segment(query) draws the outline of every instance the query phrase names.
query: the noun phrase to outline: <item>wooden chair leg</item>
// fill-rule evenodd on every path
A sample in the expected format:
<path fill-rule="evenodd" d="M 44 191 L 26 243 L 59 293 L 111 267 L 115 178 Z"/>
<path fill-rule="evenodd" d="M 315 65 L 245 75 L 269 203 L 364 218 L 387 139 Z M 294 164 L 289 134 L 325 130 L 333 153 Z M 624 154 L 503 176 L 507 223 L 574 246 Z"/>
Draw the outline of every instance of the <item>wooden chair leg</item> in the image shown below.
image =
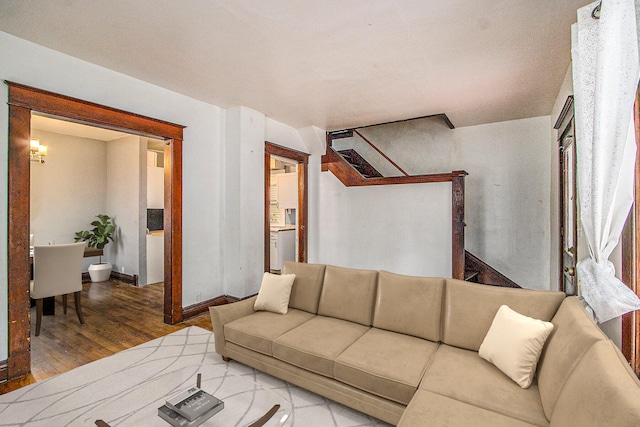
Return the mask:
<path fill-rule="evenodd" d="M 81 291 L 78 291 L 74 293 L 74 301 L 77 315 L 79 320 L 81 324 L 85 323 L 81 307 Z"/>
<path fill-rule="evenodd" d="M 63 314 L 67 314 L 67 294 L 63 294 L 62 296 L 63 308 Z"/>
<path fill-rule="evenodd" d="M 43 299 L 36 299 L 36 327 L 35 336 L 39 336 L 41 327 L 42 316 L 43 310 Z"/>

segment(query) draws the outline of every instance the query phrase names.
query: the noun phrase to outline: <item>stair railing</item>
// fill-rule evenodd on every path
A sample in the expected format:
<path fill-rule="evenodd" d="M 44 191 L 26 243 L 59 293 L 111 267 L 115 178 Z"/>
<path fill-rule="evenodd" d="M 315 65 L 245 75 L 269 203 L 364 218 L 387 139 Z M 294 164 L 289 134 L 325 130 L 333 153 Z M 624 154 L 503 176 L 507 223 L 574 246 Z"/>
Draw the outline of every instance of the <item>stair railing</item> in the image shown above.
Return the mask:
<path fill-rule="evenodd" d="M 409 176 L 409 174 L 405 171 L 396 163 L 384 153 L 369 140 L 356 129 L 352 130 L 356 134 L 369 145 L 384 158 L 396 168 L 405 176 Z"/>
<path fill-rule="evenodd" d="M 358 186 L 387 185 L 452 182 L 452 278 L 463 280 L 465 275 L 464 216 L 464 183 L 467 172 L 462 170 L 438 174 L 393 176 L 366 178 L 356 171 L 332 146 L 333 135 L 328 132 L 326 153 L 322 158 L 322 171 L 331 171 L 346 187 Z M 341 135 L 337 138 L 345 137 Z"/>

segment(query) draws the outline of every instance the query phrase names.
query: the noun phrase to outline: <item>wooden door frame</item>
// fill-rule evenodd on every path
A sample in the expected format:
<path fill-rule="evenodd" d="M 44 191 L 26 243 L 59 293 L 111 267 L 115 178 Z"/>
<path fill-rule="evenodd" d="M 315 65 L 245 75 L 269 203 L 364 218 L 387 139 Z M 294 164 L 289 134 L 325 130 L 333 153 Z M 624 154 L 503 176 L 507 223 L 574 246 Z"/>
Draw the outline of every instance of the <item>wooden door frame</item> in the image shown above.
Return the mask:
<path fill-rule="evenodd" d="M 297 234 L 298 238 L 297 259 L 298 262 L 307 262 L 308 238 L 308 162 L 309 154 L 304 153 L 266 141 L 265 142 L 264 176 L 264 272 L 270 272 L 270 186 L 271 182 L 270 177 L 270 168 L 271 156 L 277 156 L 297 162 L 298 184 Z"/>
<path fill-rule="evenodd" d="M 8 185 L 8 358 L 5 367 L 0 367 L 0 380 L 17 378 L 28 374 L 31 368 L 30 351 L 29 246 L 30 172 L 29 146 L 32 111 L 42 114 L 56 116 L 75 122 L 145 136 L 159 137 L 166 140 L 164 176 L 165 186 L 164 242 L 165 246 L 164 323 L 173 324 L 182 321 L 182 160 L 183 126 L 162 121 L 12 82 L 6 81 L 9 91 Z"/>
<path fill-rule="evenodd" d="M 575 136 L 574 109 L 574 96 L 569 94 L 554 125 L 554 129 L 558 131 L 557 139 L 558 157 L 558 211 L 558 264 L 558 286 L 560 291 L 566 292 L 564 285 L 564 260 L 565 256 L 564 239 L 564 231 L 565 214 L 564 209 L 565 199 L 564 176 L 564 139 L 571 126 Z M 577 210 L 577 204 L 574 200 L 574 216 L 573 221 L 574 227 L 571 231 L 574 235 L 574 260 L 577 260 L 577 229 L 578 225 Z M 573 179 L 574 185 L 574 196 L 577 196 L 577 180 L 575 175 L 577 158 L 574 155 L 574 175 Z M 577 288 L 577 279 L 574 268 L 574 288 Z M 574 149 L 576 149 L 576 142 L 574 137 Z"/>
<path fill-rule="evenodd" d="M 621 239 L 622 249 L 622 281 L 640 297 L 640 288 L 638 281 L 640 262 L 640 148 L 636 154 L 636 159 L 634 183 L 634 202 L 624 227 Z M 622 351 L 635 373 L 640 377 L 640 310 L 622 315 Z M 636 135 L 636 144 L 640 139 L 640 96 L 640 92 L 636 96 L 636 102 L 634 108 L 634 115 Z"/>
<path fill-rule="evenodd" d="M 577 148 L 575 138 L 571 144 L 574 150 L 571 168 L 573 175 L 572 179 L 573 185 L 572 189 L 574 197 L 573 202 L 566 197 L 568 190 L 565 186 L 565 168 L 569 168 L 565 163 L 565 157 L 566 148 L 564 144 L 565 138 L 570 129 L 573 129 L 575 135 L 575 125 L 573 115 L 571 115 L 558 140 L 559 172 L 559 278 L 559 290 L 569 294 L 564 286 L 565 282 L 565 257 L 569 256 L 573 256 L 573 267 L 574 271 L 573 275 L 566 273 L 573 277 L 573 292 L 577 292 L 577 278 L 575 268 L 577 261 L 578 214 L 577 199 L 577 178 L 576 174 L 577 168 Z M 573 203 L 573 208 L 572 229 L 565 229 L 565 203 Z M 573 253 L 569 255 L 565 252 L 571 251 L 571 248 L 565 250 L 564 240 L 566 233 L 573 233 Z"/>

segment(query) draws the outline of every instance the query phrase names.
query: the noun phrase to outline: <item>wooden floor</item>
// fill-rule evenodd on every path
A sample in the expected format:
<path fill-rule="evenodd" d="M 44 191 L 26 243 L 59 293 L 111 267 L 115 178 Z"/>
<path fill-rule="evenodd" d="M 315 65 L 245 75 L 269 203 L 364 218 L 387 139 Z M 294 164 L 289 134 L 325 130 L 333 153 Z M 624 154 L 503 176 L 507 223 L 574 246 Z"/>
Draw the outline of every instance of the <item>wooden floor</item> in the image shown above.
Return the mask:
<path fill-rule="evenodd" d="M 163 283 L 137 287 L 118 282 L 110 282 L 90 283 L 83 285 L 82 306 L 85 322 L 84 326 L 80 324 L 76 314 L 73 298 L 69 298 L 67 314 L 63 314 L 61 297 L 56 297 L 56 316 L 43 316 L 40 335 L 35 338 L 35 306 L 31 309 L 31 342 L 32 374 L 25 378 L 0 385 L 1 394 L 70 370 L 77 367 L 186 327 L 194 325 L 210 330 L 212 329 L 208 312 L 202 314 L 176 325 L 167 325 L 163 323 Z"/>

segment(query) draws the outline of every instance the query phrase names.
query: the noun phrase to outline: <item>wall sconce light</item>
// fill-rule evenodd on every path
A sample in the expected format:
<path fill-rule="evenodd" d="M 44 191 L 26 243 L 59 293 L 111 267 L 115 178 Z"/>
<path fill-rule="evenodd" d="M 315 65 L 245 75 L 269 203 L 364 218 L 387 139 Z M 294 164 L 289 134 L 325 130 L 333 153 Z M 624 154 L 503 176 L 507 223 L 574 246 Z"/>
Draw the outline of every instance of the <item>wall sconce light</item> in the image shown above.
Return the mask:
<path fill-rule="evenodd" d="M 40 163 L 44 163 L 44 158 L 47 154 L 47 145 L 40 144 L 40 140 L 32 139 L 30 141 L 30 161 Z"/>

